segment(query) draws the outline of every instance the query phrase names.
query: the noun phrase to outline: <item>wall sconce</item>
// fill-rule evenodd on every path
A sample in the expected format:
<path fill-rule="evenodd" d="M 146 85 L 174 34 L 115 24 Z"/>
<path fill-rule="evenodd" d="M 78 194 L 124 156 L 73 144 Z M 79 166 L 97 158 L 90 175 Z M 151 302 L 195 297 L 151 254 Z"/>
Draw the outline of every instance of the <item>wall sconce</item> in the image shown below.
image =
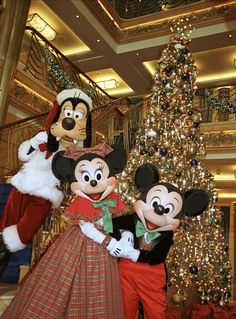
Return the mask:
<path fill-rule="evenodd" d="M 41 34 L 49 41 L 53 41 L 58 34 L 49 24 L 36 13 L 35 13 L 28 15 L 28 21 L 27 19 L 28 24 L 38 31 Z"/>
<path fill-rule="evenodd" d="M 108 89 L 112 89 L 118 87 L 117 81 L 115 79 L 111 79 L 109 80 L 97 82 L 95 83 L 101 88 L 105 90 Z"/>

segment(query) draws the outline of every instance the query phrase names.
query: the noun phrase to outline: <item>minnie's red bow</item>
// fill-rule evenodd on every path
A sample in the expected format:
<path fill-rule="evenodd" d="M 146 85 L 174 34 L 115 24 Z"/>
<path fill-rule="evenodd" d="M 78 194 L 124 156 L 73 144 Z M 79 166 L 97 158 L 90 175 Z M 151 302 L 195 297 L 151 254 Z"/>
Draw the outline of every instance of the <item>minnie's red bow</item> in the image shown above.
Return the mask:
<path fill-rule="evenodd" d="M 82 148 L 77 146 L 73 146 L 69 147 L 65 153 L 64 152 L 64 157 L 71 158 L 75 160 L 79 159 L 82 155 L 90 153 L 94 153 L 103 157 L 104 157 L 113 151 L 113 150 L 108 144 L 104 143 L 101 143 L 93 147 L 86 148 Z"/>

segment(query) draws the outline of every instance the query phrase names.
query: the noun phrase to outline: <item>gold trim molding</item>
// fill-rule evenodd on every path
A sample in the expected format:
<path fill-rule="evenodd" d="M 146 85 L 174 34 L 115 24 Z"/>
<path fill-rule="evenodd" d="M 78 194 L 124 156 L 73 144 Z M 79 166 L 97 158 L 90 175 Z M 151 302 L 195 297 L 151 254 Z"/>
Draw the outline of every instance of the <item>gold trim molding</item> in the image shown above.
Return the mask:
<path fill-rule="evenodd" d="M 188 17 L 190 23 L 196 28 L 207 26 L 233 19 L 236 15 L 236 1 L 213 1 L 207 0 L 191 4 L 144 16 L 137 18 L 126 20 L 120 18 L 106 0 L 99 0 L 89 1 L 83 0 L 83 2 L 111 35 L 118 43 L 123 43 L 157 36 L 166 35 L 170 33 L 170 27 L 173 23 L 173 19 L 176 19 L 184 17 Z"/>

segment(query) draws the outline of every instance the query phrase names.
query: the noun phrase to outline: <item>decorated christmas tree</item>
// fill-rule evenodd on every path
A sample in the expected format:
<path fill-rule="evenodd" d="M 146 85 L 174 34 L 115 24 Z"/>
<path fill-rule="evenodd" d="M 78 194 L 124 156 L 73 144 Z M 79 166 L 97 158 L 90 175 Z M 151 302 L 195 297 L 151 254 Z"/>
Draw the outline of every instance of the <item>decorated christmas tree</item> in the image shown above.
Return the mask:
<path fill-rule="evenodd" d="M 176 305 L 180 305 L 193 297 L 188 294 L 189 288 L 195 287 L 195 293 L 200 302 L 211 301 L 223 306 L 227 302 L 230 295 L 231 283 L 230 265 L 228 259 L 228 248 L 224 238 L 222 212 L 216 207 L 217 195 L 213 176 L 208 171 L 202 162 L 205 152 L 204 138 L 200 131 L 201 114 L 194 106 L 193 100 L 197 88 L 195 83 L 197 72 L 193 57 L 189 49 L 192 28 L 187 19 L 182 19 L 175 22 L 171 31 L 173 32 L 169 42 L 163 50 L 161 56 L 157 62 L 157 68 L 153 77 L 154 83 L 152 93 L 146 113 L 143 127 L 139 131 L 136 137 L 136 143 L 130 154 L 127 166 L 120 177 L 119 182 L 118 192 L 133 212 L 133 206 L 138 198 L 138 192 L 134 183 L 134 175 L 138 167 L 144 163 L 152 163 L 156 165 L 161 176 L 161 181 L 172 183 L 180 188 L 184 192 L 192 188 L 203 188 L 209 193 L 210 201 L 208 210 L 198 217 L 183 219 L 181 226 L 174 235 L 174 243 L 168 256 L 167 267 L 169 278 L 168 285 L 172 291 L 172 302 Z"/>

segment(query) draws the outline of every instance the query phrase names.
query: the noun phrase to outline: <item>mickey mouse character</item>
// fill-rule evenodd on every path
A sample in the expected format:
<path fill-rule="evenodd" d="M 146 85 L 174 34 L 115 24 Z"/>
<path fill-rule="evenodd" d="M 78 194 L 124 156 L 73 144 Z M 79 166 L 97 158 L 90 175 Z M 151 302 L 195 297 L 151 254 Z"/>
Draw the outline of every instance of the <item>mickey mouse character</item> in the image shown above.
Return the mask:
<path fill-rule="evenodd" d="M 166 275 L 165 260 L 170 248 L 173 243 L 173 231 L 180 225 L 180 219 L 184 216 L 193 217 L 202 213 L 207 207 L 209 199 L 207 193 L 201 189 L 192 189 L 183 194 L 178 188 L 169 183 L 163 183 L 159 182 L 159 176 L 157 168 L 151 164 L 144 164 L 136 170 L 135 183 L 140 193 L 140 198 L 135 204 L 135 209 L 136 213 L 120 217 L 113 219 L 114 233 L 119 239 L 118 230 L 122 229 L 129 230 L 133 233 L 126 232 L 125 236 L 130 244 L 129 248 L 126 247 L 122 249 L 121 245 L 112 247 L 110 253 L 117 257 L 126 257 L 119 260 L 119 269 L 122 291 L 125 319 L 135 319 L 138 315 L 138 306 L 140 301 L 143 307 L 145 319 L 161 319 L 165 318 L 166 306 Z M 132 248 L 132 243 L 134 239 L 134 248 Z"/>
<path fill-rule="evenodd" d="M 70 147 L 66 152 L 58 152 L 54 157 L 52 163 L 52 171 L 59 180 L 70 182 L 72 191 L 78 196 L 67 208 L 66 219 L 71 221 L 72 225 L 60 236 L 43 256 L 24 283 L 14 299 L 1 317 L 3 319 L 29 318 L 31 319 L 48 318 L 61 319 L 72 318 L 83 319 L 87 318 L 100 319 L 123 319 L 123 311 L 117 260 L 108 253 L 118 241 L 109 235 L 112 230 L 112 218 L 125 213 L 125 205 L 114 191 L 116 180 L 115 175 L 121 172 L 125 167 L 127 158 L 125 150 L 119 145 L 101 144 L 95 147 L 87 148 Z M 99 234 L 92 233 L 97 242 L 86 237 L 80 229 L 80 223 L 89 229 L 94 223 L 99 230 Z"/>
<path fill-rule="evenodd" d="M 24 163 L 20 171 L 12 177 L 11 182 L 13 188 L 8 198 L 0 223 L 0 274 L 3 272 L 8 262 L 10 253 L 23 249 L 32 239 L 47 217 L 52 207 L 55 208 L 59 207 L 63 197 L 61 190 L 59 190 L 60 182 L 54 175 L 51 169 L 51 165 L 53 157 L 57 151 L 66 149 L 73 144 L 81 146 L 85 145 L 89 146 L 91 138 L 91 117 L 90 112 L 92 108 L 92 102 L 88 95 L 78 88 L 68 90 L 64 90 L 58 94 L 51 110 L 46 120 L 45 131 L 39 133 L 31 139 L 26 141 L 21 144 L 18 151 L 19 159 Z"/>

